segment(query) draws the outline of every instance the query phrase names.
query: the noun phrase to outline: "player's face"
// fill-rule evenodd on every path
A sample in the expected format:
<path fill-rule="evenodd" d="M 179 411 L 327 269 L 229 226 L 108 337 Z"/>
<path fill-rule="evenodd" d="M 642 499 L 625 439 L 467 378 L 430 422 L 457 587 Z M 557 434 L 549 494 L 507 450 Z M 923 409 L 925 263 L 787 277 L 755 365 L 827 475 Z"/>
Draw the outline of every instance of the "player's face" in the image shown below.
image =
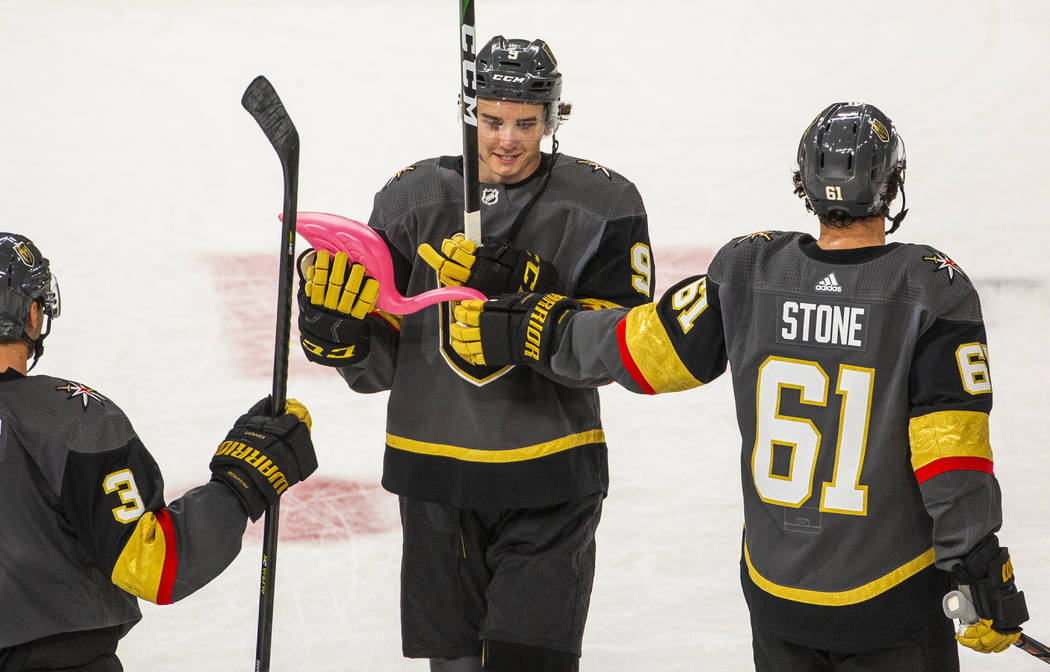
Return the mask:
<path fill-rule="evenodd" d="M 545 133 L 544 104 L 478 99 L 479 178 L 482 182 L 507 184 L 518 182 L 528 177 L 538 168 L 540 161 L 540 143 Z"/>

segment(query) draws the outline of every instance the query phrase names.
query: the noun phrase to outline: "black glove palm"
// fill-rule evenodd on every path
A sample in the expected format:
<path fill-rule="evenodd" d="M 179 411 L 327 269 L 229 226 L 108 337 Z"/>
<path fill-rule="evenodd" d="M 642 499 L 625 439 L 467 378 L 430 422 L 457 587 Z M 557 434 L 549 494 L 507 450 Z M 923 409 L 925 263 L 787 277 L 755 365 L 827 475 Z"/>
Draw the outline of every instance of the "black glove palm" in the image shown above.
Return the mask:
<path fill-rule="evenodd" d="M 287 399 L 287 412 L 279 417 L 271 417 L 271 399 L 267 397 L 258 402 L 235 422 L 232 428 L 218 448 L 210 463 L 213 478 L 225 482 L 241 500 L 252 520 L 258 520 L 268 505 L 276 503 L 287 488 L 306 478 L 316 470 L 317 462 L 310 434 L 310 417 L 306 407 L 293 399 Z"/>
<path fill-rule="evenodd" d="M 365 274 L 365 268 L 359 263 L 348 264 L 346 255 L 341 252 L 332 257 L 328 251 L 307 250 L 299 259 L 300 288 L 298 294 L 300 342 L 307 360 L 325 365 L 338 367 L 347 365 L 364 358 L 370 351 L 370 330 L 365 318 L 375 304 L 378 291 L 378 282 Z"/>

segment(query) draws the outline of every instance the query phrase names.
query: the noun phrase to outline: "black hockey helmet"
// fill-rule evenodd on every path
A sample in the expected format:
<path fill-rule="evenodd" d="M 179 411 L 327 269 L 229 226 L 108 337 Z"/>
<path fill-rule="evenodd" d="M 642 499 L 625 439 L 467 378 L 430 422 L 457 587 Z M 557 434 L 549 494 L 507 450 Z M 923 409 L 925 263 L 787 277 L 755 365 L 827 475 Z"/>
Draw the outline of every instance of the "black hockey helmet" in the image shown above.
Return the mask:
<path fill-rule="evenodd" d="M 20 234 L 0 232 L 0 341 L 24 339 L 34 348 L 34 366 L 43 351 L 43 341 L 50 330 L 50 321 L 58 317 L 61 309 L 60 296 L 56 279 L 50 271 L 49 262 L 30 239 Z M 39 302 L 48 321 L 38 339 L 30 339 L 26 332 L 29 308 L 35 302 Z"/>
<path fill-rule="evenodd" d="M 906 163 L 904 144 L 890 119 L 872 104 L 844 103 L 831 104 L 817 116 L 803 134 L 798 147 L 797 162 L 808 209 L 818 214 L 839 212 L 851 217 L 888 216 L 888 205 L 885 201 L 888 182 L 899 169 L 899 186 L 903 195 L 904 170 Z M 902 200 L 901 212 L 891 218 L 893 225 L 890 231 L 895 230 L 906 213 Z"/>
<path fill-rule="evenodd" d="M 482 98 L 532 103 L 550 103 L 556 108 L 561 95 L 562 76 L 557 67 L 557 61 L 548 45 L 542 40 L 506 39 L 500 34 L 488 41 L 476 55 L 476 69 L 477 95 Z"/>

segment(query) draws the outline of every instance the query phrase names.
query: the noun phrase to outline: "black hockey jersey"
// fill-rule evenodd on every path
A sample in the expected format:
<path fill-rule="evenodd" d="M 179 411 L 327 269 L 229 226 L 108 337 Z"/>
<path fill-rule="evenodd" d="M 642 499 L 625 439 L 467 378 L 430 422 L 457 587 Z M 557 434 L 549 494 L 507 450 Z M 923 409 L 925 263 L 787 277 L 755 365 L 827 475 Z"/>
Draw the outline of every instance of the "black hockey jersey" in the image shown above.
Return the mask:
<path fill-rule="evenodd" d="M 136 596 L 162 605 L 181 599 L 214 578 L 237 555 L 248 516 L 233 491 L 217 480 L 195 489 L 165 507 L 161 472 L 120 409 L 98 391 L 70 380 L 39 375 L 26 377 L 9 369 L 0 374 L 0 603 L 9 617 L 0 618 L 0 649 L 56 634 L 115 627 L 129 629 L 141 618 Z"/>
<path fill-rule="evenodd" d="M 657 393 L 693 388 L 719 376 L 730 363 L 740 432 L 745 522 L 741 576 L 753 620 L 790 641 L 827 650 L 853 651 L 885 645 L 940 617 L 940 599 L 949 587 L 947 570 L 1001 523 L 1000 493 L 994 476 L 987 428 L 992 396 L 986 341 L 978 297 L 968 278 L 948 256 L 928 246 L 905 244 L 831 252 L 820 250 L 811 236 L 795 233 L 763 232 L 736 239 L 719 251 L 706 274 L 677 282 L 657 303 L 640 306 L 623 316 L 577 313 L 566 321 L 550 366 L 556 374 L 584 379 L 607 373 L 635 392 Z"/>
<path fill-rule="evenodd" d="M 407 316 L 369 316 L 372 332 L 370 353 L 362 362 L 339 370 L 354 391 L 390 390 L 383 483 L 389 491 L 418 499 L 443 501 L 467 508 L 543 506 L 607 489 L 608 473 L 605 439 L 599 415 L 599 398 L 591 380 L 584 386 L 521 367 L 473 366 L 459 357 L 449 343 L 450 304 L 441 304 Z M 615 172 L 592 162 L 558 154 L 544 155 L 538 171 L 516 185 L 481 184 L 483 239 L 507 240 L 520 249 L 528 249 L 556 266 L 560 292 L 580 298 L 592 307 L 635 306 L 651 300 L 654 275 L 644 205 L 634 185 Z M 402 170 L 377 194 L 369 223 L 387 242 L 393 258 L 399 293 L 411 296 L 438 286 L 437 273 L 416 254 L 422 242 L 440 248 L 442 240 L 463 229 L 463 192 L 460 156 L 425 160 Z"/>

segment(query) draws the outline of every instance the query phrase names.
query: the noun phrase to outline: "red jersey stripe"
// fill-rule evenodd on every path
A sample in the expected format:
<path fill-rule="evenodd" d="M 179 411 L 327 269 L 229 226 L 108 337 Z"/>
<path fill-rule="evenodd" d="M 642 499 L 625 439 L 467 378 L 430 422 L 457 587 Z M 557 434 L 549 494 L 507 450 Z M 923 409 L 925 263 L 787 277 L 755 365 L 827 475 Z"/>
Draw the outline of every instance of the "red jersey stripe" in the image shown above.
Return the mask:
<path fill-rule="evenodd" d="M 175 533 L 172 521 L 166 510 L 162 508 L 154 514 L 164 535 L 165 545 L 165 556 L 158 589 L 156 604 L 171 604 L 173 586 L 177 567 L 177 554 Z"/>
<path fill-rule="evenodd" d="M 653 395 L 656 392 L 644 377 L 630 353 L 626 341 L 626 326 L 627 320 L 626 317 L 617 323 L 617 338 L 621 360 L 625 368 L 635 381 L 642 389 L 645 394 Z"/>
<path fill-rule="evenodd" d="M 929 463 L 915 471 L 917 480 L 920 484 L 931 478 L 947 471 L 964 470 L 982 471 L 990 474 L 994 474 L 992 461 L 984 458 L 974 457 L 946 457 Z"/>

